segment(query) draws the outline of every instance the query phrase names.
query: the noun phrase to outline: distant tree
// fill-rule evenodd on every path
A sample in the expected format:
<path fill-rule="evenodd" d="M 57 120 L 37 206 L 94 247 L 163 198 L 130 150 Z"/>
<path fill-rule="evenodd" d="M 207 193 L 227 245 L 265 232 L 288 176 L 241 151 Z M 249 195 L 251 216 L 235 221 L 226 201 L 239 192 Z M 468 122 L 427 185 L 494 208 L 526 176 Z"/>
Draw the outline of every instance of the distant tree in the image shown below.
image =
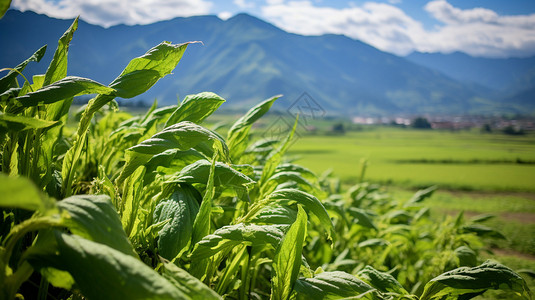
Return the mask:
<path fill-rule="evenodd" d="M 427 119 L 423 117 L 417 117 L 411 122 L 411 126 L 414 128 L 421 129 L 430 129 L 431 127 L 431 125 Z"/>
<path fill-rule="evenodd" d="M 492 131 L 491 125 L 487 123 L 483 125 L 481 129 L 481 132 L 484 133 L 491 133 Z"/>
<path fill-rule="evenodd" d="M 345 129 L 343 123 L 336 123 L 330 128 L 330 132 L 334 134 L 345 134 Z"/>
<path fill-rule="evenodd" d="M 514 126 L 510 125 L 503 129 L 503 133 L 509 135 L 524 135 L 525 133 L 525 132 L 522 128 L 516 129 Z"/>

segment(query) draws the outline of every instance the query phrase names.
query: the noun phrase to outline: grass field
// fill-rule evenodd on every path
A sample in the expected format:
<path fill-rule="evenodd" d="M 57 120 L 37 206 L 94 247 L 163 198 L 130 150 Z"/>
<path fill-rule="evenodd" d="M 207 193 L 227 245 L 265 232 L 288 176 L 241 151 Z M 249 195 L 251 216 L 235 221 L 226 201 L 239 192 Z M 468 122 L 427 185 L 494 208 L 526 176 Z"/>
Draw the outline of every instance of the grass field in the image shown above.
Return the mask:
<path fill-rule="evenodd" d="M 367 161 L 366 180 L 406 187 L 422 187 L 436 184 L 442 189 L 490 191 L 522 191 L 535 192 L 535 135 L 530 135 L 518 137 L 501 134 L 482 134 L 478 132 L 459 132 L 405 129 L 384 127 L 372 127 L 366 130 L 349 132 L 343 135 L 301 135 L 291 149 L 290 154 L 298 156 L 300 163 L 319 173 L 331 168 L 335 175 L 348 182 L 359 179 L 361 164 L 363 159 Z"/>

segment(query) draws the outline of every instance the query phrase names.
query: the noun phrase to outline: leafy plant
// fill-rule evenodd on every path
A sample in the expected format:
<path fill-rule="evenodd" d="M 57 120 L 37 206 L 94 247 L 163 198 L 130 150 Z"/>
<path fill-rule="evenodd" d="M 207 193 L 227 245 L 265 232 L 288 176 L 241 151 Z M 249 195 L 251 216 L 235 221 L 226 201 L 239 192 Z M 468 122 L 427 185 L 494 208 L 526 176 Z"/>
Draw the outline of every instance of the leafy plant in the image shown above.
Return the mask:
<path fill-rule="evenodd" d="M 114 97 L 131 98 L 144 92 L 177 66 L 188 45 L 163 42 L 129 63 L 114 81 L 106 85 L 85 78 L 66 76 L 68 47 L 77 26 L 77 18 L 61 38 L 46 74 L 35 76 L 20 87 L 17 78 L 28 63 L 41 61 L 46 47 L 40 49 L 0 79 L 0 132 L 1 168 L 0 182 L 2 221 L 0 228 L 0 299 L 33 298 L 76 299 L 216 299 L 221 298 L 326 299 L 350 297 L 373 299 L 468 299 L 489 289 L 504 289 L 528 299 L 532 296 L 523 279 L 510 269 L 496 262 L 481 262 L 477 255 L 482 246 L 479 236 L 502 237 L 499 233 L 474 221 L 465 223 L 462 215 L 437 223 L 430 220 L 424 203 L 435 188 L 420 191 L 407 201 L 396 202 L 373 185 L 362 182 L 343 192 L 335 179 L 327 175 L 319 178 L 307 169 L 288 161 L 285 156 L 297 126 L 297 120 L 285 139 L 254 141 L 253 124 L 270 110 L 278 95 L 256 105 L 230 127 L 225 138 L 217 132 L 204 127 L 203 122 L 226 100 L 209 92 L 186 96 L 178 105 L 158 108 L 156 103 L 142 116 L 132 116 L 117 109 Z M 75 130 L 67 125 L 73 96 L 96 94 L 82 110 Z"/>

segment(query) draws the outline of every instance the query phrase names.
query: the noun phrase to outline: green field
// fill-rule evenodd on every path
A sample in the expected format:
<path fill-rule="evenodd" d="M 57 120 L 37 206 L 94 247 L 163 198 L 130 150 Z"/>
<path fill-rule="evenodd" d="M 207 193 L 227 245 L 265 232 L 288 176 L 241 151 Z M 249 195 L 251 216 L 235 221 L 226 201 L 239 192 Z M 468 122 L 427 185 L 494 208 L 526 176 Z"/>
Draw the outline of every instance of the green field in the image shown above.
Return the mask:
<path fill-rule="evenodd" d="M 290 154 L 299 157 L 298 162 L 319 173 L 331 168 L 335 174 L 348 183 L 359 179 L 362 161 L 367 160 L 366 180 L 406 187 L 422 187 L 430 185 L 437 185 L 442 189 L 497 191 L 524 191 L 535 192 L 535 135 L 518 136 L 507 136 L 501 133 L 489 134 L 482 134 L 478 132 L 459 132 L 428 130 L 419 130 L 383 127 L 371 127 L 365 130 L 348 132 L 343 135 L 301 135 L 290 150 Z"/>

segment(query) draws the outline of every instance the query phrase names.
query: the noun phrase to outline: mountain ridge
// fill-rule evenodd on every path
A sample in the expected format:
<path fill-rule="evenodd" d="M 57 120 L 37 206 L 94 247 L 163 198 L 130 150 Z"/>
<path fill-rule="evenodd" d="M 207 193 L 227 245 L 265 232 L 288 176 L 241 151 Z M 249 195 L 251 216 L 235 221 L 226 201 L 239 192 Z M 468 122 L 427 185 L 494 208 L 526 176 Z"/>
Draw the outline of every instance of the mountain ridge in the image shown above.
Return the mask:
<path fill-rule="evenodd" d="M 215 16 L 200 16 L 162 21 L 146 25 L 120 25 L 104 28 L 81 21 L 70 48 L 68 73 L 93 79 L 106 84 L 112 81 L 122 70 L 129 60 L 144 53 L 151 47 L 166 39 L 175 42 L 200 41 L 204 44 L 191 44 L 173 75 L 165 77 L 142 97 L 148 102 L 157 97 L 161 105 L 175 104 L 178 97 L 203 91 L 213 91 L 227 99 L 227 108 L 243 108 L 279 93 L 286 95 L 277 105 L 279 109 L 286 109 L 305 91 L 326 110 L 333 113 L 350 115 L 427 114 L 459 114 L 520 112 L 535 111 L 535 104 L 530 99 L 530 88 L 509 90 L 506 96 L 476 83 L 464 83 L 440 70 L 377 49 L 360 41 L 340 35 L 303 36 L 287 32 L 254 16 L 239 14 L 224 21 Z M 13 66 L 25 59 L 43 44 L 48 43 L 50 48 L 42 63 L 28 65 L 28 74 L 43 73 L 59 38 L 72 21 L 55 19 L 33 13 L 9 10 L 0 22 L 2 44 L 10 46 L 0 58 L 0 67 Z M 517 105 L 508 107 L 507 103 L 513 96 Z"/>

